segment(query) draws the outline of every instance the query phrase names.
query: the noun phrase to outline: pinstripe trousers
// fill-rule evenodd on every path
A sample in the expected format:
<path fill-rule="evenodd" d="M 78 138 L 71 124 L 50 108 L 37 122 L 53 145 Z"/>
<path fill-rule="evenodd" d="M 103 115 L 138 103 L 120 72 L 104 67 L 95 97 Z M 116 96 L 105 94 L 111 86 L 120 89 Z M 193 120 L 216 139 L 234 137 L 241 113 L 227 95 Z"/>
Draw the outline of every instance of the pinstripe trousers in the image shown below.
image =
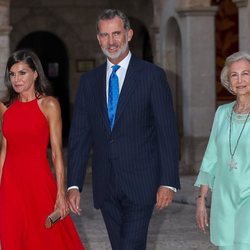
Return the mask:
<path fill-rule="evenodd" d="M 109 188 L 102 206 L 100 207 L 101 211 L 108 233 L 112 248 L 112 250 L 146 250 L 147 235 L 149 223 L 153 212 L 154 204 L 148 205 L 134 204 L 126 195 L 115 181 L 115 175 L 113 175 L 109 184 Z"/>

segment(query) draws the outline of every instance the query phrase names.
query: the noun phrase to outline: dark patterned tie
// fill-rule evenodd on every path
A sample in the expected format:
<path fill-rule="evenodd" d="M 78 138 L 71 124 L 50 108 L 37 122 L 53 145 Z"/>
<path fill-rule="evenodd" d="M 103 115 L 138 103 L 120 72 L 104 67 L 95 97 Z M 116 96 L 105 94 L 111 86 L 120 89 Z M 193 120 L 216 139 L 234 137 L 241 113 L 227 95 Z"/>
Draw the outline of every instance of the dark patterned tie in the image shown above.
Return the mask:
<path fill-rule="evenodd" d="M 110 124 L 111 130 L 112 130 L 114 123 L 115 119 L 115 115 L 118 101 L 119 95 L 119 80 L 117 75 L 116 72 L 120 67 L 119 65 L 116 65 L 112 66 L 112 72 L 109 79 L 109 83 L 108 98 L 108 113 Z"/>

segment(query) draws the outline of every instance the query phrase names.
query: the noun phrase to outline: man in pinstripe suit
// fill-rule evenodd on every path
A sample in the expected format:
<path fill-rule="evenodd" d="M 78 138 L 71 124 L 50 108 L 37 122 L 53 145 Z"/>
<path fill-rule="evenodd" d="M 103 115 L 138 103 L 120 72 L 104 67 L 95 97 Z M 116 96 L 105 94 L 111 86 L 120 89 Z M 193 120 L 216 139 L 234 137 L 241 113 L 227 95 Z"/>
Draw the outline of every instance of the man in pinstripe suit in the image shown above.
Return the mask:
<path fill-rule="evenodd" d="M 89 152 L 93 148 L 93 162 L 92 171 L 94 207 L 100 208 L 103 216 L 113 250 L 146 250 L 146 245 L 148 225 L 155 205 L 159 209 L 166 207 L 172 202 L 174 191 L 180 188 L 178 170 L 179 152 L 175 118 L 172 103 L 171 93 L 163 70 L 155 65 L 137 58 L 129 50 L 128 44 L 134 34 L 127 18 L 120 10 L 104 10 L 97 20 L 97 38 L 103 52 L 107 57 L 107 62 L 95 69 L 82 75 L 76 99 L 74 113 L 70 132 L 69 145 L 68 180 L 68 199 L 70 208 L 75 214 L 80 214 L 80 194 L 83 184 Z M 115 74 L 118 78 L 119 88 L 119 97 L 113 124 L 111 125 L 108 108 L 109 98 L 113 97 L 109 95 L 109 80 L 114 65 L 119 65 Z"/>

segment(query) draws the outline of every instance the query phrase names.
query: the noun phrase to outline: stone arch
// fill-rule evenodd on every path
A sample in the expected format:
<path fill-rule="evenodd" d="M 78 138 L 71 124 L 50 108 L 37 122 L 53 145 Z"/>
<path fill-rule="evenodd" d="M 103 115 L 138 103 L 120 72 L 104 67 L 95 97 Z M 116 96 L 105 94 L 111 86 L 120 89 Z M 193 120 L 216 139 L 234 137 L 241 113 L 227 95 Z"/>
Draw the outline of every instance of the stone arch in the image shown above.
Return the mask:
<path fill-rule="evenodd" d="M 23 38 L 19 43 L 15 49 L 31 49 L 37 54 L 41 61 L 45 74 L 49 80 L 53 89 L 53 95 L 58 99 L 60 103 L 63 123 L 63 136 L 65 144 L 68 137 L 69 125 L 69 112 L 70 108 L 69 101 L 69 80 L 68 82 L 69 74 L 68 75 L 69 67 L 69 63 L 68 56 L 66 52 L 66 48 L 60 38 L 50 32 L 44 31 L 36 31 L 29 34 Z"/>
<path fill-rule="evenodd" d="M 71 27 L 62 21 L 53 16 L 48 13 L 43 13 L 39 15 L 30 13 L 32 14 L 27 15 L 14 25 L 14 28 L 10 36 L 10 50 L 13 51 L 17 46 L 21 40 L 29 34 L 38 31 L 42 31 L 49 32 L 55 35 L 61 40 L 65 47 L 69 62 L 73 61 L 77 56 L 78 53 L 77 50 L 81 45 L 81 41 L 77 34 L 73 31 Z M 73 83 L 76 82 L 74 78 L 75 74 L 75 69 L 73 68 L 71 63 L 69 63 L 69 83 Z M 69 89 L 70 99 L 72 103 L 73 97 L 73 91 L 76 87 L 71 85 Z"/>
<path fill-rule="evenodd" d="M 73 101 L 74 92 L 77 88 L 73 85 L 79 81 L 74 79 L 75 75 L 75 68 L 72 67 L 71 61 L 75 61 L 77 54 L 76 48 L 81 47 L 81 41 L 77 34 L 73 32 L 71 28 L 65 23 L 54 16 L 50 15 L 48 11 L 44 11 L 40 15 L 31 12 L 29 15 L 24 16 L 21 21 L 15 24 L 13 30 L 10 35 L 10 51 L 13 51 L 19 47 L 21 41 L 31 35 L 38 33 L 43 34 L 47 33 L 52 35 L 50 37 L 54 42 L 53 36 L 61 43 L 63 48 L 64 48 L 67 60 L 65 71 L 67 73 L 62 80 L 61 78 L 63 74 L 59 74 L 58 80 L 60 78 L 61 83 L 67 91 L 63 91 L 66 93 L 60 93 L 58 96 L 61 105 L 63 116 L 63 128 L 64 142 L 66 143 L 67 136 L 69 127 L 69 119 L 71 112 L 71 104 Z M 45 54 L 50 57 L 55 54 L 52 48 L 50 50 L 49 46 L 41 46 L 46 50 Z M 50 79 L 50 81 L 56 81 L 56 78 Z M 41 36 L 41 43 L 43 40 L 43 36 Z M 38 43 L 37 37 L 35 43 Z M 59 92 L 57 90 L 56 96 Z M 44 61 L 48 61 L 45 58 Z M 62 65 L 58 67 L 62 67 Z"/>
<path fill-rule="evenodd" d="M 27 16 L 18 23 L 16 23 L 13 30 L 11 34 L 11 50 L 16 47 L 22 37 L 24 37 L 29 34 L 36 31 L 47 31 L 52 33 L 59 37 L 63 42 L 65 44 L 66 48 L 71 48 L 71 46 L 72 42 L 77 43 L 75 42 L 80 43 L 80 40 L 75 32 L 73 32 L 71 28 L 66 24 L 62 25 L 62 21 L 55 18 L 51 16 L 45 15 L 31 15 Z M 68 55 L 73 54 L 73 51 L 68 49 Z"/>
<path fill-rule="evenodd" d="M 130 43 L 130 47 L 131 51 L 139 57 L 145 60 L 152 62 L 153 60 L 153 55 L 151 41 L 149 33 L 146 27 L 141 21 L 136 18 L 130 17 L 130 20 L 131 26 L 134 32 L 133 38 L 131 42 Z"/>

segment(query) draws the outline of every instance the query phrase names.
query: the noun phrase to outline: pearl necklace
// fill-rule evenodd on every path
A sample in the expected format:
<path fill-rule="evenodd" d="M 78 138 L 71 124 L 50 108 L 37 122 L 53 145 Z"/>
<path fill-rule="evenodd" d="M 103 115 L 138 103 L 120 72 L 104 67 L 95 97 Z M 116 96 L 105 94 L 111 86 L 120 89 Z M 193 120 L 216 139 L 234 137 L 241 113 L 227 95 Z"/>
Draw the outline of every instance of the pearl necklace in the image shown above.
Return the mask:
<path fill-rule="evenodd" d="M 244 122 L 243 126 L 237 139 L 236 144 L 233 150 L 232 149 L 231 137 L 232 129 L 232 118 L 234 107 L 235 106 L 233 106 L 230 117 L 229 135 L 229 147 L 230 151 L 231 159 L 228 164 L 230 170 L 237 169 L 237 163 L 234 159 L 234 156 L 239 143 L 239 141 L 240 139 L 247 122 L 250 115 L 250 112 L 248 112 L 247 116 Z"/>

